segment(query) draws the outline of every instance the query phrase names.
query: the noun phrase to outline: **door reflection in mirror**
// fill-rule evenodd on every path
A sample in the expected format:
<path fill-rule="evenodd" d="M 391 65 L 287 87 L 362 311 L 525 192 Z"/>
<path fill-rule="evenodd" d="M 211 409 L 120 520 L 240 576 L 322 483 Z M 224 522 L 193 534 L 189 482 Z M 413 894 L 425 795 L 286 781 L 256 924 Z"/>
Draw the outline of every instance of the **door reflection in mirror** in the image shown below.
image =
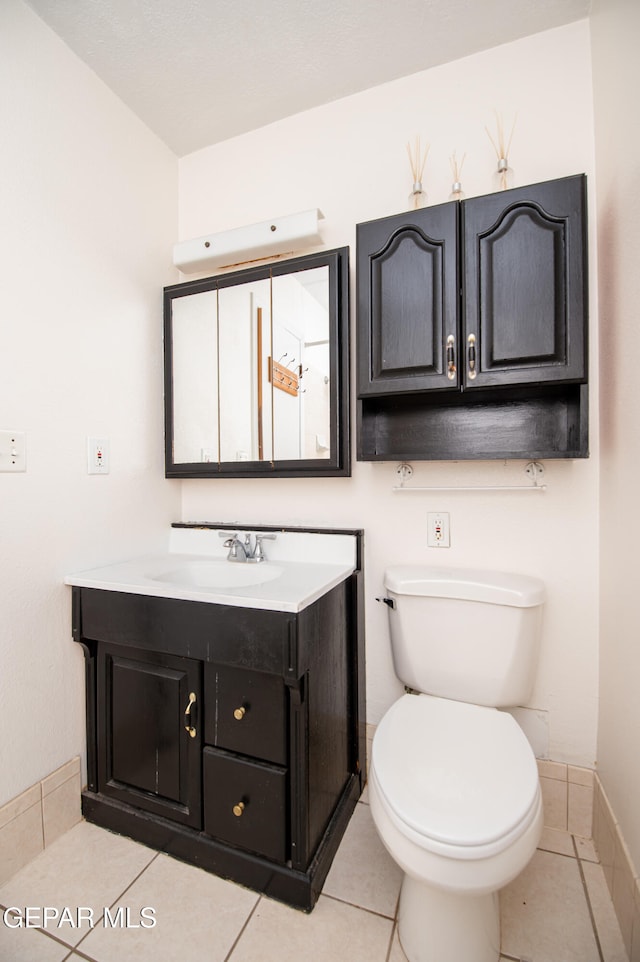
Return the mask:
<path fill-rule="evenodd" d="M 266 279 L 226 287 L 219 289 L 218 341 L 220 440 L 219 461 L 240 461 L 271 460 L 272 454 L 271 405 L 265 402 L 264 390 L 271 339 L 270 280 Z"/>
<path fill-rule="evenodd" d="M 330 370 L 329 365 L 328 266 L 274 277 L 272 284 L 272 304 L 273 356 L 275 361 L 292 373 L 292 379 L 279 386 L 277 379 L 272 379 L 274 438 L 274 457 L 281 460 L 327 458 L 329 453 L 327 442 L 330 426 Z"/>

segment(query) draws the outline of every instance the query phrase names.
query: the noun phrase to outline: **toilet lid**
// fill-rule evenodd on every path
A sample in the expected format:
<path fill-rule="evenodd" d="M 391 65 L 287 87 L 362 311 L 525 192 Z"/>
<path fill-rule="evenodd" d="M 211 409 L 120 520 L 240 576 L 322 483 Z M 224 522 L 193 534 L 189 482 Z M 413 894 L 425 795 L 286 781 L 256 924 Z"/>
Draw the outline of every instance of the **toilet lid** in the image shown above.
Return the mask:
<path fill-rule="evenodd" d="M 532 819 L 539 801 L 539 781 L 535 758 L 524 733 L 511 715 L 498 710 L 430 696 L 407 694 L 394 704 L 378 725 L 373 742 L 372 767 L 377 786 L 394 818 L 424 840 L 426 848 L 429 839 L 447 846 L 494 846 L 498 849 L 507 844 L 515 830 Z"/>

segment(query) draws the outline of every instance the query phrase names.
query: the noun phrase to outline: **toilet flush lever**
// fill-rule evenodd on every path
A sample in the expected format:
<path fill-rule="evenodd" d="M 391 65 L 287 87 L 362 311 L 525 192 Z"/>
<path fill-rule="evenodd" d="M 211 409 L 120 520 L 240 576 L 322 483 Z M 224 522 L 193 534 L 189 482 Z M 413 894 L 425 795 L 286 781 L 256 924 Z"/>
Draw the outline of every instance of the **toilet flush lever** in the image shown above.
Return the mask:
<path fill-rule="evenodd" d="M 395 599 L 387 597 L 376 597 L 376 601 L 383 603 L 393 610 L 395 610 L 396 606 Z"/>

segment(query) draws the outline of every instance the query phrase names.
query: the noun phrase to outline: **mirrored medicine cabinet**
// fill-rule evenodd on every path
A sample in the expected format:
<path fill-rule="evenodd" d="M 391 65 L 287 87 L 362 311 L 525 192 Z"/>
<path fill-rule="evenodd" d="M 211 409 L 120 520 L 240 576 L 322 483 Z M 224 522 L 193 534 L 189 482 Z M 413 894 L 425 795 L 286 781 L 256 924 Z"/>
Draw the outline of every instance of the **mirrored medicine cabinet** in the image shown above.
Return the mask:
<path fill-rule="evenodd" d="M 349 427 L 349 364 L 348 247 L 169 286 L 164 291 L 165 380 L 165 475 L 172 478 L 349 476 L 350 472 Z"/>

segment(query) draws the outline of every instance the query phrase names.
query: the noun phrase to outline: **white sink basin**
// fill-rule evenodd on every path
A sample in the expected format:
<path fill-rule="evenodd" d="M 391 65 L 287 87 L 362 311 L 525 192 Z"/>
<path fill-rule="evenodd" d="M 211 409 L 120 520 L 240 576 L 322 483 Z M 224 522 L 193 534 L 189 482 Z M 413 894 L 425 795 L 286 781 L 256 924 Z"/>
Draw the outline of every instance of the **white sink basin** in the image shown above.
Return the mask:
<path fill-rule="evenodd" d="M 354 534 L 278 530 L 276 540 L 269 542 L 268 560 L 260 563 L 229 562 L 223 540 L 228 538 L 230 529 L 193 526 L 172 528 L 168 548 L 158 553 L 67 575 L 65 583 L 78 587 L 213 604 L 278 611 L 299 612 L 346 579 L 357 569 L 356 540 Z M 240 537 L 251 530 L 239 526 Z"/>
<path fill-rule="evenodd" d="M 258 564 L 242 563 L 231 563 L 227 561 L 204 560 L 190 562 L 172 570 L 149 576 L 155 581 L 189 587 L 216 589 L 227 588 L 238 588 L 263 584 L 279 578 L 284 571 L 281 567 L 264 562 Z"/>

